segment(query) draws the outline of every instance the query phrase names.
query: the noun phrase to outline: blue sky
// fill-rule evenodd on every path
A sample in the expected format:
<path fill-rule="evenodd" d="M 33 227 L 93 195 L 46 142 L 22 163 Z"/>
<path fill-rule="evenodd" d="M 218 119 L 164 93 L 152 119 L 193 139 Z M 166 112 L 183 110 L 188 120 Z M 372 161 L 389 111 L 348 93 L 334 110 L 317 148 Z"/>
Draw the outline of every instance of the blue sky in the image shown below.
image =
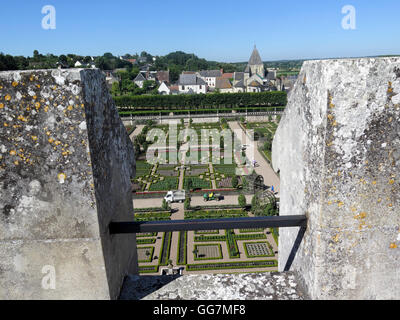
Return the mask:
<path fill-rule="evenodd" d="M 32 56 L 33 50 L 37 49 L 40 53 L 95 55 L 101 55 L 105 52 L 111 52 L 116 55 L 146 51 L 154 55 L 164 55 L 170 52 L 180 50 L 210 60 L 229 62 L 247 61 L 255 43 L 263 60 L 299 59 L 366 56 L 390 54 L 400 54 L 400 20 L 398 15 L 400 11 L 400 1 L 396 0 L 288 0 L 284 1 L 258 0 L 243 1 L 229 0 L 186 0 L 116 0 L 112 1 L 94 0 L 25 0 L 3 1 L 0 8 L 0 23 L 1 37 L 0 52 L 16 55 Z M 44 5 L 53 5 L 56 10 L 56 30 L 44 30 L 41 26 L 43 15 L 40 11 Z M 343 30 L 341 23 L 344 16 L 341 12 L 343 5 L 353 5 L 356 10 L 356 30 Z"/>

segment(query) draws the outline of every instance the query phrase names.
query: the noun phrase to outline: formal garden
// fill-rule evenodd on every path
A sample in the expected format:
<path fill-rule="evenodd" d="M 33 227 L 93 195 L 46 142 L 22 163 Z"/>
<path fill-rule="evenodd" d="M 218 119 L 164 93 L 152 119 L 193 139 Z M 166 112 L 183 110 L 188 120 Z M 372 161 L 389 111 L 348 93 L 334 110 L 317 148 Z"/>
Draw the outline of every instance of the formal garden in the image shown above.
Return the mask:
<path fill-rule="evenodd" d="M 149 233 L 141 233 L 137 234 L 140 273 L 157 273 L 160 266 L 170 266 L 174 265 L 184 267 L 186 271 L 201 271 L 208 270 L 212 271 L 232 269 L 270 268 L 277 266 L 276 251 L 271 244 L 272 242 L 277 249 L 277 240 L 274 236 L 273 229 L 254 228 L 250 229 L 207 230 L 195 231 L 184 231 L 176 232 L 178 241 L 175 247 L 176 258 L 174 262 L 170 259 L 173 232 Z M 233 208 L 231 209 L 185 210 L 185 219 L 196 219 L 238 217 L 244 217 L 249 216 L 249 212 L 242 208 Z M 146 209 L 138 209 L 134 216 L 141 221 L 168 220 L 171 216 L 171 211 L 166 211 L 161 208 L 149 208 L 151 212 L 146 212 Z M 189 243 L 192 243 L 192 250 L 188 249 Z M 207 264 L 199 263 L 206 260 Z M 224 262 L 214 262 L 220 260 Z"/>
<path fill-rule="evenodd" d="M 270 163 L 271 162 L 272 142 L 280 120 L 280 116 L 277 116 L 276 121 L 272 121 L 272 117 L 268 122 L 245 122 L 243 118 L 240 124 L 244 130 L 254 130 L 254 140 L 257 141 L 257 145 L 258 149 L 263 157 Z"/>
<path fill-rule="evenodd" d="M 182 121 L 177 123 L 177 134 L 169 132 L 169 125 L 158 125 L 148 122 L 134 142 L 135 149 L 140 151 L 136 156 L 136 177 L 131 181 L 135 199 L 161 198 L 170 190 L 185 189 L 190 196 L 202 196 L 211 192 L 237 196 L 237 203 L 222 205 L 215 201 L 192 207 L 190 199 L 185 200 L 182 219 L 204 219 L 237 218 L 264 215 L 276 215 L 278 211 L 275 202 L 268 203 L 258 196 L 253 196 L 251 202 L 246 200 L 245 195 L 254 194 L 259 181 L 253 176 L 243 176 L 239 170 L 244 159 L 240 144 L 236 142 L 236 148 L 226 156 L 223 139 L 214 142 L 210 137 L 202 147 L 195 144 L 193 135 L 178 144 L 178 149 L 186 144 L 187 148 L 183 153 L 174 148 L 165 148 L 155 152 L 155 156 L 163 159 L 162 163 L 148 163 L 144 155 L 152 148 L 152 142 L 174 143 L 182 130 L 189 127 L 200 137 L 204 130 L 217 130 L 230 129 L 225 119 L 216 123 L 202 123 L 196 124 L 191 121 L 186 124 Z M 140 273 L 158 274 L 161 266 L 183 267 L 186 272 L 219 271 L 233 272 L 237 270 L 274 271 L 277 266 L 278 229 L 251 228 L 253 229 L 236 229 L 145 233 L 137 234 L 137 244 Z M 140 221 L 174 220 L 174 210 L 164 201 L 161 207 L 134 209 L 135 220 Z M 263 123 L 240 123 L 244 129 L 254 129 L 262 140 L 272 136 L 278 126 L 274 123 Z M 154 134 L 146 139 L 146 134 L 153 128 L 163 130 L 164 135 Z M 185 157 L 192 160 L 182 164 L 178 161 Z M 262 178 L 260 183 L 264 185 Z"/>

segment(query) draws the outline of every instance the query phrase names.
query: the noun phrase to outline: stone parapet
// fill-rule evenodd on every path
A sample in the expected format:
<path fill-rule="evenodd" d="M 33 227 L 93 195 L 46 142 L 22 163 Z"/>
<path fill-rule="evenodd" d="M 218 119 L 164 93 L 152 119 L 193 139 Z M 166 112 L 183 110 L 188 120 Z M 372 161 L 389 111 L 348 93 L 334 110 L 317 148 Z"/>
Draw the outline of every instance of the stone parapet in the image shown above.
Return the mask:
<path fill-rule="evenodd" d="M 117 299 L 125 274 L 137 272 L 136 241 L 134 235 L 109 236 L 108 225 L 111 220 L 133 221 L 133 214 L 130 179 L 136 173 L 133 147 L 108 91 L 104 77 L 99 70 L 57 70 L 0 72 L 0 284 L 0 299 Z"/>

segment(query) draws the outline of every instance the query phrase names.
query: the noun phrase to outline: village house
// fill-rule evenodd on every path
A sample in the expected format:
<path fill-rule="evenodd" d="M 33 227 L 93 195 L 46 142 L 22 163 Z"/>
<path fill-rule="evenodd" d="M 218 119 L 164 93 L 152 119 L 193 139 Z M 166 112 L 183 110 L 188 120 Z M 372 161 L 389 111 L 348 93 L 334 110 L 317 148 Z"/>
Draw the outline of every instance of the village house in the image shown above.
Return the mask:
<path fill-rule="evenodd" d="M 222 70 L 202 70 L 197 73 L 200 78 L 207 83 L 208 87 L 213 88 L 215 88 L 216 83 L 216 79 L 222 76 Z"/>
<path fill-rule="evenodd" d="M 138 87 L 143 88 L 144 81 L 146 81 L 146 78 L 142 75 L 143 74 L 139 72 L 135 79 L 133 81 Z"/>
<path fill-rule="evenodd" d="M 171 94 L 171 90 L 170 89 L 166 83 L 166 82 L 163 81 L 157 90 L 158 90 L 159 93 L 163 95 L 167 95 Z"/>
<path fill-rule="evenodd" d="M 207 84 L 203 79 L 199 77 L 195 74 L 181 74 L 179 78 L 179 83 L 178 81 L 179 89 L 179 93 L 186 93 L 190 94 L 195 93 L 195 94 L 204 93 L 204 95 L 207 91 Z"/>
<path fill-rule="evenodd" d="M 233 87 L 229 79 L 230 78 L 218 77 L 216 80 L 215 89 L 219 90 L 220 93 L 230 93 L 234 92 Z"/>
<path fill-rule="evenodd" d="M 158 82 L 159 83 L 165 82 L 167 84 L 171 83 L 170 82 L 169 71 L 157 71 L 156 75 L 156 79 Z"/>

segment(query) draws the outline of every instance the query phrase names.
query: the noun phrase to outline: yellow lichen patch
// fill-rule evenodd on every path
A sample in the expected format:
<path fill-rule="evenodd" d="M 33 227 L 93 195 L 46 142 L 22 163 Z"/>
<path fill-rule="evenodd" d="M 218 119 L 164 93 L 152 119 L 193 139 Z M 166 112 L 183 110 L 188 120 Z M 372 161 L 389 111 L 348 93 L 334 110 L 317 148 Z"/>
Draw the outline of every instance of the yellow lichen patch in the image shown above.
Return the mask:
<path fill-rule="evenodd" d="M 372 184 L 375 185 L 378 183 L 376 181 L 372 181 Z"/>
<path fill-rule="evenodd" d="M 5 97 L 6 102 L 7 101 L 10 101 L 11 99 L 11 97 L 8 93 Z"/>
<path fill-rule="evenodd" d="M 389 182 L 390 185 L 393 185 L 395 181 L 392 179 L 390 179 Z"/>
<path fill-rule="evenodd" d="M 38 102 L 35 103 L 35 108 L 38 109 L 40 108 L 41 104 Z"/>
<path fill-rule="evenodd" d="M 327 116 L 329 120 L 331 120 L 335 117 L 331 114 L 327 114 L 329 115 Z"/>
<path fill-rule="evenodd" d="M 31 81 L 35 80 L 34 79 L 33 75 L 31 75 L 29 79 Z"/>
<path fill-rule="evenodd" d="M 66 175 L 63 173 L 59 173 L 57 176 L 58 180 L 60 183 L 64 183 L 66 178 Z"/>
<path fill-rule="evenodd" d="M 46 134 L 48 136 L 50 136 L 51 132 L 49 131 L 47 131 Z"/>
<path fill-rule="evenodd" d="M 351 207 L 351 211 L 354 212 L 358 211 L 357 210 L 355 207 Z"/>
<path fill-rule="evenodd" d="M 396 249 L 397 248 L 397 244 L 395 243 L 391 243 L 390 245 L 390 249 Z"/>
<path fill-rule="evenodd" d="M 53 143 L 54 141 L 54 139 L 53 138 L 49 138 L 48 141 L 49 143 Z"/>
<path fill-rule="evenodd" d="M 4 104 L 2 103 L 0 103 L 0 109 L 3 109 L 4 108 Z"/>
<path fill-rule="evenodd" d="M 353 217 L 356 219 L 359 220 L 365 219 L 367 214 L 365 213 L 367 212 L 361 212 L 361 213 Z"/>
<path fill-rule="evenodd" d="M 31 137 L 33 141 L 37 141 L 38 139 L 38 137 L 33 135 Z"/>
<path fill-rule="evenodd" d="M 37 84 L 36 87 L 39 88 L 41 87 L 40 84 Z"/>
<path fill-rule="evenodd" d="M 345 204 L 341 201 L 339 201 L 337 205 L 339 206 L 337 207 L 340 207 L 344 205 Z"/>
<path fill-rule="evenodd" d="M 34 94 L 33 99 L 36 100 L 37 98 L 36 94 L 35 96 Z"/>
<path fill-rule="evenodd" d="M 64 151 L 66 152 L 62 152 L 63 157 L 64 156 L 67 156 L 68 155 L 68 151 Z"/>
<path fill-rule="evenodd" d="M 74 110 L 73 109 L 73 106 L 70 105 L 66 108 L 70 111 Z"/>
<path fill-rule="evenodd" d="M 25 122 L 27 122 L 27 120 L 24 116 L 20 115 L 16 118 L 19 120 Z"/>
<path fill-rule="evenodd" d="M 330 143 L 327 143 L 328 148 L 329 147 L 333 145 L 333 142 L 328 142 Z"/>
<path fill-rule="evenodd" d="M 12 83 L 13 88 L 14 87 L 18 86 L 18 82 L 14 81 Z"/>
<path fill-rule="evenodd" d="M 11 150 L 10 153 L 10 155 L 16 155 L 17 153 L 15 150 Z"/>
<path fill-rule="evenodd" d="M 328 201 L 327 203 L 328 205 L 332 205 L 332 201 Z"/>
<path fill-rule="evenodd" d="M 4 127 L 8 127 L 8 125 L 5 121 L 4 124 L 3 123 Z"/>
<path fill-rule="evenodd" d="M 14 162 L 15 165 L 19 165 L 19 163 L 17 160 L 15 161 Z"/>
<path fill-rule="evenodd" d="M 340 241 L 339 240 L 340 234 L 337 234 L 337 235 L 333 237 L 333 241 L 336 242 Z"/>
<path fill-rule="evenodd" d="M 61 141 L 58 140 L 53 143 L 57 146 L 61 144 Z"/>
<path fill-rule="evenodd" d="M 392 206 L 393 208 L 393 203 L 392 205 L 391 203 L 387 206 L 391 208 Z"/>
<path fill-rule="evenodd" d="M 44 109 L 45 112 L 48 112 L 49 107 L 47 106 L 45 106 Z"/>

